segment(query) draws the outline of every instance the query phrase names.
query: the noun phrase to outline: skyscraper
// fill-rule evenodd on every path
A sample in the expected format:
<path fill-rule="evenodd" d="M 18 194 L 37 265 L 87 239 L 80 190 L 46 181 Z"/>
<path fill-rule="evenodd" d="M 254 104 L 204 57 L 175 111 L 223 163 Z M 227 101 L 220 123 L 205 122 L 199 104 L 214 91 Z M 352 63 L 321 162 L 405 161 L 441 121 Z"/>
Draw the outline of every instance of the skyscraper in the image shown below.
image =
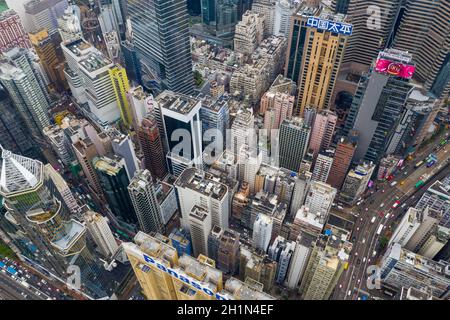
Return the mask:
<path fill-rule="evenodd" d="M 49 104 L 48 99 L 48 93 L 47 93 L 40 75 L 33 65 L 30 54 L 26 49 L 16 48 L 4 53 L 7 59 L 6 62 L 0 62 L 0 82 L 9 94 L 16 107 L 19 111 L 31 133 L 37 137 L 42 136 L 42 130 L 50 124 L 48 113 Z"/>
<path fill-rule="evenodd" d="M 212 228 L 211 221 L 211 214 L 205 209 L 199 206 L 194 205 L 190 211 L 188 218 L 189 230 L 191 237 L 194 257 L 198 257 L 200 255 L 208 255 L 208 237 Z"/>
<path fill-rule="evenodd" d="M 329 150 L 324 150 L 319 153 L 315 162 L 312 176 L 312 180 L 316 181 L 320 181 L 325 183 L 330 175 L 334 175 L 331 171 L 333 160 L 335 153 L 334 149 L 327 149 Z"/>
<path fill-rule="evenodd" d="M 130 89 L 126 69 L 119 65 L 115 65 L 113 68 L 109 69 L 109 73 L 113 86 L 115 95 L 120 111 L 121 119 L 124 126 L 128 129 L 132 126 L 132 116 L 129 104 L 127 97 L 127 93 Z"/>
<path fill-rule="evenodd" d="M 28 35 L 24 29 L 21 22 L 18 14 L 13 10 L 0 11 L 0 52 L 4 52 L 14 47 L 19 47 L 27 49 L 31 48 L 31 44 Z"/>
<path fill-rule="evenodd" d="M 305 4 L 292 17 L 285 69 L 285 76 L 295 81 L 298 85 L 299 90 L 296 114 L 303 116 L 304 109 L 309 106 L 320 110 L 329 108 L 329 104 L 348 38 L 352 32 L 352 26 L 347 23 L 347 16 L 340 14 L 333 14 L 330 10 L 320 6 L 316 7 Z M 318 25 L 319 21 L 325 21 L 325 24 Z"/>
<path fill-rule="evenodd" d="M 284 284 L 285 278 L 286 280 L 289 265 L 294 254 L 294 251 L 296 246 L 295 242 L 288 241 L 281 236 L 277 236 L 276 238 L 268 250 L 268 256 L 273 260 L 277 262 L 277 270 L 275 280 L 278 284 Z"/>
<path fill-rule="evenodd" d="M 309 188 L 308 193 L 305 200 L 305 206 L 308 207 L 310 212 L 315 215 L 319 213 L 327 215 L 333 203 L 335 197 L 338 191 L 326 183 L 320 182 L 312 181 Z"/>
<path fill-rule="evenodd" d="M 292 119 L 285 119 L 281 124 L 279 134 L 279 152 L 280 166 L 295 172 L 298 172 L 303 158 L 306 154 L 310 133 L 310 127 L 305 124 L 304 123 L 302 118 L 294 118 Z"/>
<path fill-rule="evenodd" d="M 127 189 L 129 184 L 129 180 L 127 176 L 123 159 L 116 157 L 112 159 L 105 157 L 97 157 L 93 159 L 93 166 L 98 176 L 99 181 L 109 207 L 114 216 L 123 222 L 130 224 L 136 224 L 137 219 L 130 196 Z"/>
<path fill-rule="evenodd" d="M 25 16 L 29 30 L 29 32 L 43 28 L 47 29 L 50 35 L 53 35 L 57 33 L 58 24 L 57 23 L 58 18 L 62 17 L 65 11 L 68 7 L 68 0 L 30 0 L 24 4 Z"/>
<path fill-rule="evenodd" d="M 326 109 L 325 111 L 316 114 L 312 127 L 311 132 L 311 138 L 309 144 L 309 150 L 311 150 L 313 154 L 314 158 L 316 158 L 319 152 L 323 149 L 327 149 L 330 145 L 332 141 L 335 127 L 337 122 L 337 117 L 335 113 Z"/>
<path fill-rule="evenodd" d="M 362 194 L 363 194 L 367 187 L 370 179 L 373 174 L 375 167 L 374 163 L 363 163 L 362 165 L 358 165 L 355 169 L 349 171 L 347 175 L 341 190 L 340 196 L 343 201 L 350 204 L 354 204 Z"/>
<path fill-rule="evenodd" d="M 153 180 L 150 171 L 146 170 L 142 170 L 137 172 L 127 188 L 139 223 L 139 229 L 146 233 L 155 232 L 163 234 L 165 230 L 165 227 L 162 221 L 160 209 L 155 190 L 154 191 Z"/>
<path fill-rule="evenodd" d="M 158 0 L 150 2 L 143 0 L 136 0 L 134 1 L 128 1 L 128 11 L 133 31 L 133 41 L 142 65 L 142 70 L 147 76 L 146 81 L 155 80 L 162 83 L 161 89 L 168 89 L 177 92 L 187 94 L 193 94 L 194 83 L 190 50 L 189 33 L 188 25 L 189 21 L 185 0 L 173 0 L 169 6 L 165 0 Z"/>
<path fill-rule="evenodd" d="M 93 211 L 87 211 L 83 215 L 87 230 L 93 238 L 97 246 L 99 251 L 103 254 L 103 256 L 108 258 L 114 255 L 118 251 L 119 247 L 108 224 L 107 218 Z"/>
<path fill-rule="evenodd" d="M 261 251 L 266 252 L 270 243 L 271 238 L 272 234 L 273 220 L 270 216 L 260 213 L 255 220 L 253 227 L 252 239 L 253 241 L 253 247 L 256 249 L 263 250 Z"/>
<path fill-rule="evenodd" d="M 328 178 L 326 182 L 336 189 L 340 189 L 344 181 L 351 163 L 356 147 L 356 143 L 350 142 L 352 141 L 344 137 L 338 142 L 336 149 L 333 159 L 333 162 L 330 171 L 332 174 L 328 176 Z"/>

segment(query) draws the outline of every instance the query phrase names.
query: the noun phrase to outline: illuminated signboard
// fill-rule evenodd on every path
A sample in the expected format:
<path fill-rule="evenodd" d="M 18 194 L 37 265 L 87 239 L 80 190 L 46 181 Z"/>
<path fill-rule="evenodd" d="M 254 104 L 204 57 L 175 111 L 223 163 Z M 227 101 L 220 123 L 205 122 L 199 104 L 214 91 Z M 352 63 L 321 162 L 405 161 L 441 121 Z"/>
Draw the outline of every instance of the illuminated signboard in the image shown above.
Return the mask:
<path fill-rule="evenodd" d="M 180 280 L 202 292 L 210 296 L 214 297 L 218 300 L 229 300 L 228 297 L 212 291 L 206 286 L 202 285 L 200 282 L 195 280 L 186 274 L 182 274 L 177 271 L 167 267 L 154 259 L 143 253 L 144 260 L 149 264 L 154 266 L 163 271 L 167 273 L 171 276 Z M 141 268 L 142 271 L 146 272 L 150 271 L 145 271 L 144 268 Z"/>
<path fill-rule="evenodd" d="M 352 34 L 353 26 L 350 24 L 343 23 L 331 21 L 329 20 L 324 20 L 316 17 L 310 16 L 307 21 L 306 24 L 307 27 L 317 28 L 316 29 L 335 33 L 339 34 L 348 35 L 348 36 Z"/>
<path fill-rule="evenodd" d="M 380 73 L 383 73 L 392 75 L 407 79 L 411 79 L 415 71 L 415 66 L 411 65 L 404 64 L 402 63 L 389 60 L 380 58 L 376 61 L 375 70 L 376 71 Z"/>

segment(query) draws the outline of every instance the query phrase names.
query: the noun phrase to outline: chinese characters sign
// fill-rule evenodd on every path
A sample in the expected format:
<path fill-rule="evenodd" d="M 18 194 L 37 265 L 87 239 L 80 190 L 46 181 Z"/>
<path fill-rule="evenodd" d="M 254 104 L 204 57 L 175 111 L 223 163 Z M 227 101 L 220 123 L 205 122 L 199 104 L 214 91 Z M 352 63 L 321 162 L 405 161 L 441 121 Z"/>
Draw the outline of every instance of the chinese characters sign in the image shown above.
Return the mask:
<path fill-rule="evenodd" d="M 306 24 L 307 27 L 312 27 L 320 30 L 346 35 L 351 35 L 353 30 L 353 26 L 350 24 L 341 23 L 328 20 L 324 20 L 316 17 L 310 16 L 312 17 L 308 17 Z"/>
<path fill-rule="evenodd" d="M 380 73 L 384 73 L 400 77 L 407 79 L 411 79 L 413 75 L 415 70 L 415 66 L 411 65 L 408 65 L 384 59 L 378 59 L 376 62 L 375 70 Z"/>

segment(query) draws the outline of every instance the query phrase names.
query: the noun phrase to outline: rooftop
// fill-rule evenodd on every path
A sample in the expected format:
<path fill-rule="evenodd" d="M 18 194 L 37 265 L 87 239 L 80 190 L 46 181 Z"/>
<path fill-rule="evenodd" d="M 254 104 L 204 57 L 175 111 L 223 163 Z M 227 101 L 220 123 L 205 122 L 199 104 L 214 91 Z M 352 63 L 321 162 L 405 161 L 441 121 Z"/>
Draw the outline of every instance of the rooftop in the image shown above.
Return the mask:
<path fill-rule="evenodd" d="M 215 180 L 214 180 L 212 175 L 198 169 L 194 168 L 186 168 L 182 173 L 175 182 L 175 186 L 183 188 L 187 188 L 211 197 L 218 200 L 222 200 L 228 192 L 228 189 L 226 185 Z"/>
<path fill-rule="evenodd" d="M 117 175 L 124 167 L 124 165 L 122 161 L 121 162 L 122 158 L 116 158 L 112 159 L 105 157 L 95 157 L 93 160 L 93 164 L 95 169 L 103 172 L 111 176 Z"/>
<path fill-rule="evenodd" d="M 198 103 L 199 101 L 196 99 L 180 93 L 175 93 L 171 91 L 166 90 L 156 97 L 156 100 L 161 107 L 161 108 L 170 110 L 185 115 L 190 113 Z"/>

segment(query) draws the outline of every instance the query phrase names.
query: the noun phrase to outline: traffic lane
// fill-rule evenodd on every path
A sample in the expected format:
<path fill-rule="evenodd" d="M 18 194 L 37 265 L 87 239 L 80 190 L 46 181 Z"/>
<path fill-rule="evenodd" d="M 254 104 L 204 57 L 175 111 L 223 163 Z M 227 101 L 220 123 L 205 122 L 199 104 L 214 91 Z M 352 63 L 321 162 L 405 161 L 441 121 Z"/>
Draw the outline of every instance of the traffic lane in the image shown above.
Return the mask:
<path fill-rule="evenodd" d="M 34 293 L 31 288 L 27 288 L 11 277 L 1 272 L 0 271 L 0 276 L 1 286 L 13 295 L 32 300 L 41 300 L 44 299 Z M 25 293 L 26 297 L 22 295 Z"/>

